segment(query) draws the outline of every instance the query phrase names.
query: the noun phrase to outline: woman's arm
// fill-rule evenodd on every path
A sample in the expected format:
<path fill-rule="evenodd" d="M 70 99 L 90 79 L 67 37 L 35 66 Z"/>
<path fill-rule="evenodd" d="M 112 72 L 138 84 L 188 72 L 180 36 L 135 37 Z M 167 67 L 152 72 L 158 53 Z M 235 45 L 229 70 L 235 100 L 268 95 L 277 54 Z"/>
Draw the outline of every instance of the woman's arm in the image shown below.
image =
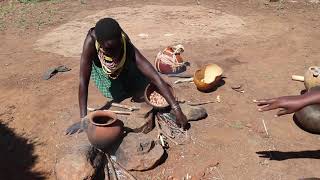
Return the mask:
<path fill-rule="evenodd" d="M 94 41 L 90 35 L 91 31 L 89 31 L 85 40 L 83 47 L 83 49 L 80 61 L 80 78 L 78 96 L 80 112 L 80 117 L 81 119 L 87 115 L 87 106 L 88 92 L 88 88 L 91 72 L 92 60 L 94 57 L 94 51 L 95 53 L 94 45 Z M 83 131 L 82 127 L 81 126 L 81 121 L 75 123 L 68 127 L 66 131 L 66 135 L 71 135 L 77 132 L 79 133 Z"/>
<path fill-rule="evenodd" d="M 78 96 L 80 112 L 80 117 L 82 118 L 87 115 L 87 109 L 88 91 L 88 87 L 90 79 L 92 64 L 94 56 L 94 53 L 96 53 L 94 46 L 94 41 L 90 34 L 91 32 L 89 31 L 85 40 L 83 47 L 83 49 L 80 62 L 80 76 L 79 89 Z"/>
<path fill-rule="evenodd" d="M 167 84 L 160 76 L 148 60 L 141 54 L 137 48 L 135 48 L 136 61 L 138 69 L 154 84 L 157 86 L 160 92 L 170 105 L 175 112 L 178 126 L 180 126 L 184 128 L 186 127 L 187 121 L 186 117 L 181 110 L 181 109 L 179 105 L 176 101 L 173 95 L 167 85 Z"/>

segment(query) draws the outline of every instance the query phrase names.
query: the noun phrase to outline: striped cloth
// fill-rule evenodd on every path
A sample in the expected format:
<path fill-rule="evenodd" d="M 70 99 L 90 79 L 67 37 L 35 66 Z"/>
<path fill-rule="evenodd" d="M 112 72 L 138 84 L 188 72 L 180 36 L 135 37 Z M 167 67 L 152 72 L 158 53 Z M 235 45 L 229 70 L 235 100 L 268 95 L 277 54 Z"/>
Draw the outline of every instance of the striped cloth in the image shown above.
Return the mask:
<path fill-rule="evenodd" d="M 104 72 L 102 68 L 92 63 L 91 80 L 93 80 L 96 86 L 101 93 L 106 97 L 112 100 L 118 101 L 122 101 L 126 98 L 133 96 L 137 93 L 143 91 L 150 81 L 143 75 L 132 60 L 133 59 L 128 59 L 125 64 L 120 74 L 117 79 L 113 79 L 108 77 L 108 75 Z"/>
<path fill-rule="evenodd" d="M 107 75 L 104 73 L 103 69 L 98 67 L 93 63 L 92 68 L 91 74 L 91 78 L 94 82 L 99 91 L 106 97 L 112 99 L 112 96 L 109 90 L 109 89 L 111 86 L 111 82 Z"/>

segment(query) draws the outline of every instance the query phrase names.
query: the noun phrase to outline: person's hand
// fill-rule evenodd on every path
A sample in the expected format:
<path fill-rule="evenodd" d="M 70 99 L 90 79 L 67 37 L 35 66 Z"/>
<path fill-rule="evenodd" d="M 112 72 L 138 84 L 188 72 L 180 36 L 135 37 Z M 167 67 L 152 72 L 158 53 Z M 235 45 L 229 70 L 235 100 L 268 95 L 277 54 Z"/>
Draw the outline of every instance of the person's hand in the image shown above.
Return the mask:
<path fill-rule="evenodd" d="M 186 129 L 188 122 L 186 117 L 182 111 L 181 110 L 180 108 L 179 110 L 175 111 L 176 118 L 176 122 L 178 126 L 179 127 L 183 127 L 181 128 Z"/>
<path fill-rule="evenodd" d="M 298 111 L 305 106 L 303 99 L 303 96 L 284 96 L 282 97 L 275 98 L 271 99 L 267 99 L 255 100 L 254 101 L 256 104 L 261 107 L 258 110 L 262 112 L 276 109 L 280 108 L 281 109 L 277 112 L 276 116 L 281 116 L 286 114 L 290 114 L 295 112 Z"/>
<path fill-rule="evenodd" d="M 71 135 L 78 132 L 79 133 L 80 133 L 84 130 L 81 129 L 81 121 L 77 122 L 68 127 L 66 131 L 66 135 Z"/>
<path fill-rule="evenodd" d="M 82 118 L 81 121 L 75 123 L 68 127 L 66 131 L 66 135 L 71 135 L 75 133 L 80 133 L 86 130 L 88 123 L 88 122 L 87 118 Z"/>

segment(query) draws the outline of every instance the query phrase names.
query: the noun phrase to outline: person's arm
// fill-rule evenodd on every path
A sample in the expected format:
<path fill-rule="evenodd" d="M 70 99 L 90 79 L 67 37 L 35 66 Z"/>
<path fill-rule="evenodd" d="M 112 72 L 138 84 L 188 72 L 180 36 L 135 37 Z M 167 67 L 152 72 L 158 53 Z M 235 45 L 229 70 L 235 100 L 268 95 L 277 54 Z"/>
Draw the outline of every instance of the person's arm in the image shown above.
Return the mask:
<path fill-rule="evenodd" d="M 308 92 L 300 96 L 303 96 L 304 100 L 304 106 L 315 104 L 320 104 L 320 91 L 310 91 L 312 92 Z"/>
<path fill-rule="evenodd" d="M 83 47 L 83 49 L 80 61 L 80 78 L 78 96 L 80 112 L 80 118 L 83 119 L 87 114 L 87 107 L 88 91 L 88 87 L 90 79 L 92 63 L 92 59 L 94 58 L 94 53 L 95 51 L 93 38 L 90 35 L 91 32 L 89 31 L 85 40 Z M 82 126 L 82 121 L 78 121 L 67 128 L 66 133 L 66 135 L 71 135 L 77 132 L 79 133 L 83 131 L 84 130 Z"/>
<path fill-rule="evenodd" d="M 149 61 L 141 54 L 137 48 L 135 48 L 136 61 L 138 69 L 154 84 L 157 86 L 160 92 L 170 105 L 174 111 L 175 112 L 178 126 L 180 126 L 184 128 L 186 127 L 187 121 L 186 117 L 183 113 L 179 105 L 176 101 L 173 95 L 167 85 L 167 84 L 160 76 L 156 71 Z"/>
<path fill-rule="evenodd" d="M 257 110 L 262 111 L 267 111 L 276 109 L 280 108 L 276 116 L 279 116 L 296 112 L 303 108 L 303 107 L 314 104 L 320 104 L 320 92 L 318 91 L 311 91 L 313 92 L 308 92 L 302 95 L 292 96 L 285 96 L 276 98 L 268 99 L 255 100 L 254 102 L 256 102 L 258 106 L 262 106 Z"/>
<path fill-rule="evenodd" d="M 88 87 L 90 79 L 92 65 L 95 51 L 94 45 L 94 41 L 92 37 L 90 35 L 90 30 L 85 40 L 83 47 L 83 51 L 81 56 L 80 65 L 80 76 L 79 89 L 78 96 L 80 112 L 80 117 L 82 118 L 86 116 L 87 114 L 87 109 L 88 91 Z"/>

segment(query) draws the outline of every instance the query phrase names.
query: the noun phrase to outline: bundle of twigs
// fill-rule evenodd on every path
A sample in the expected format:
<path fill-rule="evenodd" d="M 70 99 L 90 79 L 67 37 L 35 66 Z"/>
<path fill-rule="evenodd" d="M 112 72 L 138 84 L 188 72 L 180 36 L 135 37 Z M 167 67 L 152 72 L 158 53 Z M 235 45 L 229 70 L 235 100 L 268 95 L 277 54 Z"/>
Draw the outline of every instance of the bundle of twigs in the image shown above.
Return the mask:
<path fill-rule="evenodd" d="M 158 137 L 160 141 L 162 146 L 166 146 L 167 143 L 164 141 L 167 139 L 174 143 L 176 145 L 180 145 L 188 138 L 187 131 L 183 130 L 183 129 L 178 127 L 175 123 L 175 118 L 173 114 L 169 113 L 161 113 L 159 111 L 156 115 L 155 121 L 156 127 L 158 131 Z M 177 138 L 182 136 L 184 138 L 183 142 L 180 142 Z"/>

